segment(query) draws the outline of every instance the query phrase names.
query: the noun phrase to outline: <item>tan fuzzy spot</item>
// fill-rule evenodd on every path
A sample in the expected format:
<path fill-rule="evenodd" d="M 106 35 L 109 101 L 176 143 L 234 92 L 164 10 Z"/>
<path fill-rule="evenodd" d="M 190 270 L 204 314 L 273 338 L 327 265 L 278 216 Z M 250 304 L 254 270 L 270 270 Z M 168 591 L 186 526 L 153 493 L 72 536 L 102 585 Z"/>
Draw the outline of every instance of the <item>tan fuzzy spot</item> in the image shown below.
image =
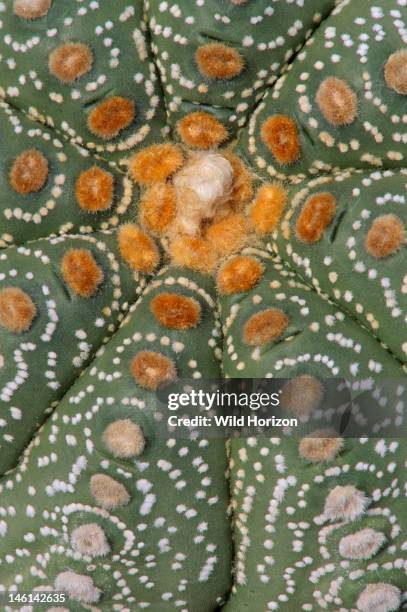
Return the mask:
<path fill-rule="evenodd" d="M 342 438 L 338 437 L 334 437 L 334 432 L 330 430 L 320 430 L 312 433 L 302 439 L 299 444 L 299 455 L 311 463 L 330 461 L 341 451 L 344 442 Z"/>
<path fill-rule="evenodd" d="M 201 315 L 201 308 L 199 302 L 192 298 L 173 293 L 160 293 L 153 298 L 150 303 L 150 309 L 155 317 L 161 325 L 167 328 L 181 330 L 185 330 L 193 328 L 199 324 Z"/>
<path fill-rule="evenodd" d="M 325 502 L 324 513 L 327 518 L 332 521 L 340 520 L 353 521 L 360 517 L 365 511 L 369 503 L 369 500 L 364 493 L 352 485 L 347 485 L 343 486 L 337 486 L 332 489 L 328 495 Z"/>
<path fill-rule="evenodd" d="M 6 287 L 0 291 L 0 325 L 13 333 L 22 333 L 29 330 L 37 313 L 36 307 L 30 296 L 18 287 Z"/>
<path fill-rule="evenodd" d="M 129 165 L 129 172 L 134 181 L 142 185 L 150 185 L 154 183 L 164 181 L 177 171 L 182 165 L 184 160 L 182 150 L 176 145 L 169 143 L 152 145 L 142 150 L 131 158 Z"/>
<path fill-rule="evenodd" d="M 378 217 L 374 220 L 366 236 L 365 245 L 366 251 L 373 257 L 380 259 L 388 257 L 398 251 L 405 241 L 406 234 L 404 225 L 400 218 L 393 214 L 386 214 Z"/>
<path fill-rule="evenodd" d="M 160 353 L 146 350 L 138 353 L 131 362 L 131 372 L 138 385 L 146 389 L 152 391 L 175 380 L 176 376 L 176 368 L 173 360 Z"/>
<path fill-rule="evenodd" d="M 176 196 L 174 186 L 167 183 L 156 183 L 146 190 L 141 201 L 139 218 L 141 223 L 149 230 L 154 233 L 160 235 L 166 231 L 175 218 L 176 210 Z"/>
<path fill-rule="evenodd" d="M 298 417 L 307 417 L 320 406 L 324 395 L 324 388 L 321 382 L 315 377 L 308 375 L 302 375 L 288 381 L 284 384 L 280 398 L 280 406 L 290 411 Z"/>
<path fill-rule="evenodd" d="M 206 240 L 210 243 L 217 254 L 221 257 L 231 254 L 241 249 L 246 243 L 248 239 L 248 230 L 246 218 L 240 214 L 234 214 L 208 227 L 206 234 Z"/>
<path fill-rule="evenodd" d="M 394 612 L 400 609 L 401 603 L 401 592 L 399 588 L 387 583 L 373 583 L 366 586 L 360 595 L 356 603 L 357 609 L 361 612 Z"/>
<path fill-rule="evenodd" d="M 270 184 L 266 184 L 260 188 L 250 209 L 250 218 L 257 234 L 264 235 L 270 233 L 276 228 L 279 222 L 286 204 L 287 195 L 285 189 L 280 185 L 275 182 Z"/>
<path fill-rule="evenodd" d="M 353 560 L 360 559 L 368 560 L 375 555 L 386 542 L 386 537 L 383 533 L 370 528 L 366 528 L 349 535 L 342 537 L 339 543 L 339 552 L 342 557 Z"/>
<path fill-rule="evenodd" d="M 105 140 L 110 140 L 119 134 L 123 130 L 130 126 L 133 122 L 135 117 L 135 105 L 133 101 L 120 96 L 114 96 L 99 103 L 90 113 L 88 117 L 88 127 L 91 132 L 97 136 Z"/>
<path fill-rule="evenodd" d="M 357 97 L 353 89 L 349 86 L 347 82 L 336 77 L 327 77 L 321 84 L 318 89 L 316 96 L 316 101 L 323 115 L 327 122 L 334 126 L 350 125 L 355 119 L 357 115 Z"/>
<path fill-rule="evenodd" d="M 64 279 L 74 293 L 84 298 L 89 298 L 95 294 L 104 277 L 102 269 L 96 262 L 91 252 L 86 249 L 69 249 L 64 255 L 62 260 L 61 269 Z"/>
<path fill-rule="evenodd" d="M 106 510 L 113 510 L 119 507 L 127 505 L 130 501 L 130 496 L 124 485 L 105 474 L 94 474 L 90 480 L 90 492 L 100 507 Z"/>
<path fill-rule="evenodd" d="M 384 72 L 385 79 L 387 86 L 402 95 L 407 95 L 407 49 L 402 49 L 390 55 L 385 65 Z"/>
<path fill-rule="evenodd" d="M 270 150 L 279 164 L 291 164 L 298 160 L 300 156 L 300 146 L 297 126 L 294 120 L 288 116 L 275 114 L 269 117 L 262 125 L 260 134 L 263 141 Z"/>
<path fill-rule="evenodd" d="M 232 209 L 236 211 L 241 210 L 251 199 L 253 195 L 253 186 L 251 174 L 239 157 L 229 151 L 223 151 L 222 154 L 228 160 L 232 167 L 233 172 L 232 185 L 229 200 Z"/>
<path fill-rule="evenodd" d="M 306 201 L 298 217 L 296 224 L 296 235 L 300 240 L 309 244 L 317 242 L 321 239 L 325 229 L 328 227 L 334 218 L 336 211 L 336 200 L 335 196 L 327 192 L 320 192 L 309 197 Z"/>
<path fill-rule="evenodd" d="M 13 5 L 13 10 L 14 14 L 22 18 L 29 20 L 34 20 L 43 17 L 47 14 L 50 9 L 52 4 L 52 0 L 14 0 Z"/>
<path fill-rule="evenodd" d="M 126 224 L 121 227 L 118 232 L 118 240 L 120 253 L 122 257 L 131 268 L 140 272 L 148 274 L 152 273 L 159 263 L 160 259 L 160 254 L 158 249 L 152 238 L 142 231 L 134 224 Z"/>
<path fill-rule="evenodd" d="M 199 47 L 196 52 L 195 57 L 199 70 L 203 76 L 214 79 L 224 79 L 229 80 L 234 78 L 240 74 L 244 68 L 244 60 L 240 53 L 235 49 L 227 46 L 222 43 L 213 42 Z"/>
<path fill-rule="evenodd" d="M 237 5 L 241 5 L 245 4 L 250 0 L 230 0 L 232 4 Z"/>
<path fill-rule="evenodd" d="M 104 556 L 110 552 L 110 547 L 103 529 L 97 523 L 88 523 L 80 526 L 73 530 L 71 534 L 71 545 L 73 549 L 81 554 L 93 557 Z"/>
<path fill-rule="evenodd" d="M 172 239 L 169 246 L 169 253 L 175 265 L 183 267 L 203 273 L 212 273 L 217 263 L 217 255 L 211 244 L 205 239 L 198 237 L 183 235 L 179 235 Z"/>
<path fill-rule="evenodd" d="M 50 53 L 48 64 L 50 72 L 63 83 L 71 83 L 90 71 L 93 63 L 93 56 L 92 51 L 89 46 L 83 43 L 68 42 L 59 46 Z"/>
<path fill-rule="evenodd" d="M 91 577 L 77 573 L 71 570 L 67 570 L 58 574 L 54 583 L 55 591 L 60 591 L 67 594 L 70 599 L 87 604 L 95 603 L 99 600 L 102 593 L 101 590 L 96 587 Z"/>
<path fill-rule="evenodd" d="M 264 272 L 264 267 L 256 258 L 248 256 L 236 256 L 229 260 L 222 266 L 217 275 L 217 285 L 218 289 L 221 294 L 228 295 L 248 291 L 257 284 Z"/>
<path fill-rule="evenodd" d="M 112 174 L 96 166 L 94 166 L 89 169 L 81 173 L 78 178 L 75 185 L 75 191 L 76 199 L 81 209 L 90 212 L 99 212 L 107 210 L 111 207 L 113 201 L 114 179 Z"/>
<path fill-rule="evenodd" d="M 11 187 L 19 194 L 24 195 L 40 191 L 44 186 L 47 180 L 49 171 L 48 166 L 48 162 L 44 155 L 39 151 L 35 149 L 31 149 L 23 152 L 16 158 L 12 167 L 9 178 Z"/>
<path fill-rule="evenodd" d="M 214 148 L 226 141 L 228 134 L 227 130 L 221 122 L 214 116 L 209 113 L 202 111 L 196 111 L 188 114 L 177 122 L 177 131 L 182 141 L 189 146 L 204 149 Z"/>
<path fill-rule="evenodd" d="M 289 316 L 280 309 L 272 308 L 268 308 L 251 316 L 245 324 L 243 330 L 243 340 L 245 344 L 253 346 L 261 346 L 274 341 L 281 337 L 285 331 L 289 323 Z"/>
<path fill-rule="evenodd" d="M 104 444 L 109 451 L 116 457 L 127 459 L 139 456 L 143 453 L 145 446 L 145 440 L 143 432 L 140 426 L 134 423 L 129 419 L 119 419 L 109 424 L 104 431 L 102 439 Z"/>

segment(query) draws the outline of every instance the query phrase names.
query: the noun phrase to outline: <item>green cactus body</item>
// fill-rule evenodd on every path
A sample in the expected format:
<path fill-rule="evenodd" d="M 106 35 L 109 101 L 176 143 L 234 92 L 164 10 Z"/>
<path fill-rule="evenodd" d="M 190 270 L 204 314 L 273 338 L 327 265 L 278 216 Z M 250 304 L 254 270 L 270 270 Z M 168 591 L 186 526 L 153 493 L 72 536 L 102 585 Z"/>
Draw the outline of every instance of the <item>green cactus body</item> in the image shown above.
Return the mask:
<path fill-rule="evenodd" d="M 94 158 L 86 149 L 77 147 L 59 136 L 52 130 L 34 121 L 5 102 L 1 102 L 2 152 L 1 192 L 4 199 L 0 235 L 0 245 L 4 247 L 13 244 L 21 244 L 39 238 L 68 233 L 91 233 L 98 230 L 107 230 L 115 228 L 119 223 L 132 219 L 138 197 L 137 187 L 122 173 L 102 160 Z M 44 187 L 39 191 L 31 194 L 17 193 L 10 183 L 10 175 L 15 161 L 22 152 L 35 150 L 43 154 L 48 163 L 48 175 Z M 89 195 L 86 199 L 86 173 L 97 168 L 108 183 L 106 187 L 107 193 L 98 210 L 89 210 Z M 85 208 L 81 207 L 78 198 L 80 176 L 85 184 L 79 194 L 80 201 Z"/>
<path fill-rule="evenodd" d="M 402 130 L 399 129 L 405 115 L 405 98 L 386 84 L 384 70 L 390 55 L 403 48 L 401 29 L 403 11 L 396 1 L 377 6 L 367 4 L 360 6 L 353 2 L 342 2 L 309 40 L 275 88 L 269 90 L 251 117 L 247 129 L 242 135 L 239 153 L 248 157 L 264 178 L 288 178 L 292 181 L 299 181 L 311 175 L 353 168 L 395 168 L 405 166 Z M 287 115 L 295 121 L 301 145 L 301 154 L 294 166 L 287 168 L 276 163 L 260 134 L 262 124 L 269 115 Z M 318 92 L 325 80 L 332 77 L 341 80 L 349 89 L 335 93 L 343 98 L 343 107 L 330 114 L 326 99 L 330 93 L 323 90 L 319 99 Z"/>
<path fill-rule="evenodd" d="M 2 399 L 8 407 L 1 432 L 1 465 L 2 473 L 16 464 L 19 456 L 46 415 L 51 412 L 100 347 L 108 341 L 127 311 L 129 305 L 142 290 L 146 281 L 133 275 L 125 266 L 119 266 L 115 235 L 95 232 L 87 236 L 61 237 L 48 240 L 39 240 L 20 247 L 3 250 L 0 255 L 2 285 L 20 288 L 28 294 L 35 304 L 37 311 L 29 337 L 20 338 L 1 327 L 1 341 L 4 364 L 2 370 Z M 71 249 L 84 249 L 93 254 L 96 262 L 103 270 L 104 278 L 95 296 L 87 301 L 76 294 L 65 282 L 60 268 L 63 255 Z"/>
<path fill-rule="evenodd" d="M 11 38 L 3 41 L 3 48 L 7 56 L 8 66 L 2 73 L 2 96 L 15 106 L 28 113 L 36 120 L 52 127 L 72 142 L 82 146 L 110 160 L 120 161 L 132 147 L 144 144 L 146 139 L 160 138 L 165 127 L 163 108 L 157 75 L 150 55 L 142 2 L 135 2 L 131 5 L 122 0 L 116 3 L 114 16 L 107 5 L 78 6 L 77 2 L 70 0 L 64 3 L 52 2 L 44 18 L 29 20 L 17 17 L 10 6 L 4 14 L 2 26 L 3 32 L 9 32 Z M 112 142 L 90 131 L 87 123 L 89 115 L 99 102 L 120 95 L 136 105 L 133 118 L 120 131 Z M 93 59 L 83 77 L 68 83 L 49 72 L 49 54 L 65 42 L 77 42 L 90 45 Z M 32 54 L 36 53 L 36 65 L 33 69 Z M 138 100 L 133 100 L 136 89 Z"/>
<path fill-rule="evenodd" d="M 405 362 L 407 347 L 404 336 L 399 334 L 397 321 L 402 322 L 406 307 L 405 277 L 402 262 L 404 256 L 401 244 L 385 257 L 378 257 L 370 252 L 367 237 L 377 221 L 390 216 L 406 226 L 405 205 L 405 170 L 381 171 L 347 173 L 340 173 L 332 177 L 317 178 L 305 185 L 301 184 L 291 191 L 290 205 L 285 212 L 281 224 L 281 230 L 271 246 L 303 279 L 320 293 L 328 295 L 342 309 L 355 318 L 385 345 L 401 362 Z M 305 243 L 298 234 L 298 220 L 308 199 L 322 192 L 327 192 L 333 195 L 336 201 L 335 217 L 320 240 L 314 244 Z"/>
<path fill-rule="evenodd" d="M 143 351 L 157 352 L 176 362 L 178 376 L 193 376 L 202 371 L 213 377 L 219 376 L 219 322 L 213 312 L 214 292 L 207 279 L 186 278 L 177 270 L 163 270 L 131 307 L 121 328 L 107 346 L 102 346 L 91 366 L 75 383 L 36 435 L 39 442 L 30 444 L 16 470 L 2 481 L 2 497 L 9 497 L 2 524 L 5 537 L 30 544 L 31 552 L 22 570 L 19 557 L 15 556 L 7 572 L 7 586 L 13 584 L 16 575 L 22 574 L 25 589 L 53 587 L 56 576 L 66 569 L 91 576 L 95 586 L 103 591 L 102 609 L 114 609 L 115 604 L 137 609 L 149 606 L 157 610 L 192 608 L 196 610 L 213 609 L 230 588 L 231 536 L 227 515 L 228 491 L 225 479 L 226 457 L 223 440 L 209 443 L 205 440 L 160 439 L 155 433 L 156 399 L 153 392 L 140 386 L 135 394 L 135 381 L 131 373 L 131 362 Z M 174 291 L 195 300 L 201 305 L 203 320 L 194 330 L 164 330 L 153 318 L 149 306 L 156 295 Z M 105 433 L 109 424 L 128 419 L 142 427 L 145 447 L 137 456 L 123 458 L 112 453 Z M 79 526 L 94 523 L 103 528 L 111 550 L 108 555 L 85 554 L 72 547 L 71 534 Z M 109 482 L 96 500 L 90 490 L 91 477 L 101 474 L 112 478 L 125 487 L 129 497 L 105 509 L 106 500 L 101 500 Z M 194 349 L 199 338 L 201 350 L 198 357 Z M 21 503 L 21 491 L 26 496 L 26 503 Z M 30 465 L 36 468 L 37 476 L 32 475 Z M 39 572 L 29 572 L 33 563 Z M 3 554 L 0 566 L 7 562 Z"/>
<path fill-rule="evenodd" d="M 262 98 L 267 87 L 273 84 L 287 63 L 333 7 L 333 0 L 313 1 L 297 6 L 291 3 L 260 3 L 250 2 L 243 6 L 230 2 L 220 3 L 216 0 L 192 3 L 184 0 L 174 5 L 170 3 L 152 1 L 148 3 L 152 43 L 164 89 L 170 125 L 189 112 L 199 109 L 212 111 L 225 123 L 231 135 L 235 135 L 238 128 L 245 125 L 254 105 Z M 197 50 L 213 43 L 222 44 L 237 51 L 243 59 L 245 67 L 234 79 L 215 79 L 197 68 Z M 274 25 L 280 22 L 287 24 L 283 31 L 279 31 Z"/>
<path fill-rule="evenodd" d="M 0 4 L 0 499 L 0 602 L 9 610 L 202 612 L 225 611 L 392 612 L 406 607 L 405 441 L 391 436 L 404 426 L 407 332 L 405 116 L 407 87 L 406 10 L 404 0 L 359 3 L 354 0 L 202 0 L 190 1 L 12 0 Z M 229 440 L 200 435 L 188 439 L 162 433 L 166 416 L 156 391 L 171 382 L 222 378 L 290 379 L 280 392 L 294 396 L 298 417 L 309 425 L 301 439 L 261 435 Z M 357 438 L 325 437 L 306 420 L 312 407 L 324 420 L 331 411 L 325 380 L 330 378 L 340 387 L 344 379 L 360 406 L 388 408 L 381 436 L 368 438 L 361 420 Z M 5 592 L 65 592 L 66 602 L 7 604 Z M 398 381 L 389 389 L 375 389 L 372 379 Z"/>
<path fill-rule="evenodd" d="M 346 445 L 333 464 L 311 465 L 299 460 L 297 444 L 285 441 L 250 438 L 235 443 L 231 453 L 233 472 L 232 492 L 235 515 L 236 578 L 232 596 L 224 609 L 236 611 L 251 609 L 271 610 L 280 609 L 295 610 L 358 610 L 356 603 L 367 584 L 376 583 L 390 584 L 403 591 L 405 584 L 405 559 L 402 550 L 402 528 L 403 501 L 392 468 L 401 461 L 403 440 L 374 441 Z M 333 522 L 324 513 L 326 498 L 335 487 L 354 487 L 363 495 L 371 494 L 367 507 L 355 520 L 341 518 Z M 349 558 L 343 538 L 355 537 L 361 531 L 367 550 L 359 545 L 359 558 Z M 370 528 L 374 533 L 362 532 Z"/>

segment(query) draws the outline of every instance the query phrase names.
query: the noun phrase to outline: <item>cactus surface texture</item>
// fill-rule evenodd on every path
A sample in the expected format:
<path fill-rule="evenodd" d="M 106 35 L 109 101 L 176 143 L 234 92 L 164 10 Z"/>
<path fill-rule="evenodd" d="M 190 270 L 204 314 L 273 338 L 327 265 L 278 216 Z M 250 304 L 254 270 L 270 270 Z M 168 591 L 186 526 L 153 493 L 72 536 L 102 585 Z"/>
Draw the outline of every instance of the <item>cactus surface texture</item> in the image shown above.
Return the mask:
<path fill-rule="evenodd" d="M 407 0 L 7 0 L 0 3 L 0 601 L 3 610 L 43 611 L 260 612 L 393 612 L 407 608 L 406 476 L 405 412 L 407 404 Z M 348 438 L 310 431 L 302 437 L 163 436 L 157 392 L 180 379 L 198 382 L 222 378 L 287 378 L 280 400 L 290 397 L 291 412 L 306 420 L 311 410 L 330 412 L 325 379 L 343 380 L 396 416 L 401 437 L 386 434 Z M 8 593 L 66 593 L 65 602 L 8 604 Z M 372 389 L 371 380 L 397 380 L 387 394 Z"/>

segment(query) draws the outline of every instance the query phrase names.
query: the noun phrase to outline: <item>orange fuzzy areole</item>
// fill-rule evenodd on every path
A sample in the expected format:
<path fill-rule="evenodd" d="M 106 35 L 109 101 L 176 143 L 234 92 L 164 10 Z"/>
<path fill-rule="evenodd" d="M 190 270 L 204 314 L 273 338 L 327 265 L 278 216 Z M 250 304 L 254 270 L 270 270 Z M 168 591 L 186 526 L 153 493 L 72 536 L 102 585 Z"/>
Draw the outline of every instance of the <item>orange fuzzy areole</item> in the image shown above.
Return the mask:
<path fill-rule="evenodd" d="M 112 174 L 94 165 L 92 168 L 81 173 L 78 178 L 75 185 L 75 193 L 76 199 L 81 209 L 88 212 L 99 212 L 107 210 L 111 207 L 113 200 L 114 179 Z"/>
<path fill-rule="evenodd" d="M 253 187 L 251 174 L 239 157 L 230 151 L 222 151 L 222 155 L 230 162 L 233 172 L 233 179 L 232 188 L 230 196 L 230 205 L 233 210 L 238 211 L 242 209 L 251 199 L 253 195 Z"/>
<path fill-rule="evenodd" d="M 175 265 L 188 268 L 203 273 L 212 273 L 217 263 L 217 255 L 210 243 L 206 240 L 200 237 L 193 237 L 184 235 L 180 235 L 172 239 L 169 246 L 169 253 Z"/>
<path fill-rule="evenodd" d="M 380 259 L 388 257 L 398 251 L 405 241 L 406 234 L 404 225 L 400 218 L 393 214 L 387 214 L 378 217 L 374 220 L 367 234 L 365 242 L 365 247 L 368 253 L 373 257 Z"/>
<path fill-rule="evenodd" d="M 155 317 L 161 325 L 167 328 L 181 330 L 185 330 L 193 328 L 199 324 L 201 315 L 201 308 L 199 302 L 192 298 L 173 293 L 160 293 L 151 300 L 150 305 L 150 309 Z"/>
<path fill-rule="evenodd" d="M 18 287 L 6 287 L 0 291 L 0 325 L 13 333 L 22 333 L 28 330 L 31 326 L 37 312 L 36 306 L 29 295 Z"/>
<path fill-rule="evenodd" d="M 297 125 L 293 119 L 285 115 L 273 115 L 264 122 L 261 128 L 261 137 L 263 141 L 270 150 L 279 164 L 291 164 L 298 160 L 300 156 L 300 146 Z"/>
<path fill-rule="evenodd" d="M 225 218 L 217 223 L 212 224 L 208 229 L 206 233 L 206 238 L 212 247 L 219 256 L 225 256 L 233 253 L 240 249 L 244 246 L 248 239 L 247 230 L 247 220 L 242 214 L 236 214 Z"/>
<path fill-rule="evenodd" d="M 260 188 L 252 205 L 250 211 L 250 218 L 255 230 L 257 234 L 264 235 L 270 233 L 277 227 L 286 204 L 287 194 L 283 187 L 276 183 L 274 184 L 267 184 Z"/>
<path fill-rule="evenodd" d="M 152 145 L 144 149 L 138 153 L 130 160 L 129 171 L 132 178 L 138 183 L 142 185 L 151 185 L 151 184 L 164 181 L 177 171 L 182 165 L 184 160 L 182 150 L 176 145 L 168 143 Z"/>
<path fill-rule="evenodd" d="M 88 127 L 91 132 L 97 136 L 105 140 L 110 140 L 119 134 L 123 130 L 131 125 L 135 117 L 135 105 L 133 101 L 120 96 L 115 96 L 105 100 L 97 105 L 90 113 L 88 117 Z"/>
<path fill-rule="evenodd" d="M 160 260 L 160 253 L 154 241 L 146 233 L 141 230 L 134 224 L 126 224 L 121 227 L 118 232 L 118 240 L 120 253 L 122 257 L 131 268 L 140 272 L 148 274 L 154 271 Z"/>
<path fill-rule="evenodd" d="M 264 266 L 258 260 L 253 257 L 247 256 L 236 256 L 228 261 L 222 266 L 217 275 L 217 286 L 220 293 L 226 295 L 230 295 L 236 293 L 248 291 L 256 285 L 262 276 L 264 271 Z"/>
<path fill-rule="evenodd" d="M 320 240 L 326 227 L 332 222 L 336 212 L 336 200 L 335 196 L 328 192 L 321 192 L 313 195 L 308 198 L 303 207 L 297 220 L 296 227 L 296 235 L 302 241 L 311 244 Z"/>
<path fill-rule="evenodd" d="M 244 68 L 244 62 L 243 58 L 237 50 L 220 43 L 214 42 L 199 47 L 196 52 L 195 57 L 199 70 L 203 76 L 214 79 L 224 79 L 229 80 L 234 78 L 240 74 Z"/>
<path fill-rule="evenodd" d="M 245 324 L 243 330 L 243 339 L 246 344 L 252 346 L 261 346 L 274 341 L 281 337 L 288 325 L 289 321 L 289 316 L 280 309 L 270 308 L 252 315 Z"/>
<path fill-rule="evenodd" d="M 90 71 L 93 61 L 93 55 L 89 46 L 85 44 L 76 42 L 68 42 L 59 46 L 50 53 L 48 65 L 51 73 L 63 83 L 71 83 L 85 74 Z"/>
<path fill-rule="evenodd" d="M 43 188 L 47 180 L 49 171 L 48 166 L 48 162 L 44 155 L 39 151 L 35 149 L 31 149 L 23 152 L 16 158 L 12 167 L 9 178 L 11 187 L 18 193 L 22 195 L 38 192 Z"/>
<path fill-rule="evenodd" d="M 133 376 L 137 383 L 142 387 L 148 390 L 152 391 L 174 380 L 176 376 L 176 368 L 173 360 L 160 353 L 146 350 L 138 353 L 134 358 L 131 363 L 130 369 Z"/>
<path fill-rule="evenodd" d="M 142 225 L 152 232 L 159 235 L 163 234 L 174 220 L 176 212 L 176 195 L 173 185 L 166 183 L 156 183 L 151 186 L 144 194 L 141 201 L 139 218 Z"/>
<path fill-rule="evenodd" d="M 223 143 L 227 138 L 228 134 L 227 130 L 221 122 L 215 117 L 209 113 L 202 111 L 196 111 L 188 114 L 177 122 L 177 131 L 182 141 L 189 146 L 202 149 L 207 149 L 216 147 Z"/>
<path fill-rule="evenodd" d="M 102 269 L 96 262 L 91 252 L 86 249 L 69 249 L 62 258 L 61 270 L 65 281 L 74 293 L 84 298 L 89 298 L 95 294 L 104 277 Z"/>

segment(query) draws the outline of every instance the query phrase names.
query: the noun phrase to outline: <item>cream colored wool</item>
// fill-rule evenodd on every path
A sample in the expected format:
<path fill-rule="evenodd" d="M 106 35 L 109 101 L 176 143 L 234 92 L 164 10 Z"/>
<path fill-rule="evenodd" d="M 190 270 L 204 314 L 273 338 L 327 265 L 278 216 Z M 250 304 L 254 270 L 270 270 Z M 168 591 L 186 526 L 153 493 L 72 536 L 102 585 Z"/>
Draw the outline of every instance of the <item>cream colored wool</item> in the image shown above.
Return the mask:
<path fill-rule="evenodd" d="M 177 233 L 183 233 L 194 236 L 199 235 L 203 221 L 212 219 L 220 214 L 222 208 L 227 202 L 232 187 L 233 171 L 231 164 L 226 158 L 217 153 L 199 153 L 192 156 L 190 160 L 174 178 L 177 201 L 177 215 L 174 228 Z"/>

